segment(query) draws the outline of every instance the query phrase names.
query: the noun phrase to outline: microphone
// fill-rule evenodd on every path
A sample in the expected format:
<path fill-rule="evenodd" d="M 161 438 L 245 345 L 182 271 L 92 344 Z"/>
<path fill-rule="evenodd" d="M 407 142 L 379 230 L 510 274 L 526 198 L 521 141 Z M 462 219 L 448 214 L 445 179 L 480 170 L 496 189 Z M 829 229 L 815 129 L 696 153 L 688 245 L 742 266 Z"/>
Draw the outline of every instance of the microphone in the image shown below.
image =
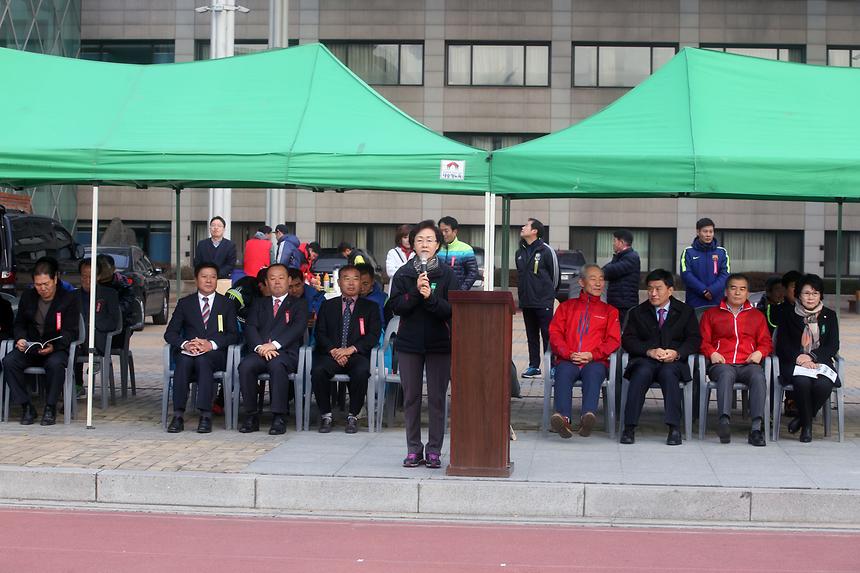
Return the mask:
<path fill-rule="evenodd" d="M 421 273 L 427 273 L 427 258 L 422 256 L 420 260 L 420 269 Z"/>

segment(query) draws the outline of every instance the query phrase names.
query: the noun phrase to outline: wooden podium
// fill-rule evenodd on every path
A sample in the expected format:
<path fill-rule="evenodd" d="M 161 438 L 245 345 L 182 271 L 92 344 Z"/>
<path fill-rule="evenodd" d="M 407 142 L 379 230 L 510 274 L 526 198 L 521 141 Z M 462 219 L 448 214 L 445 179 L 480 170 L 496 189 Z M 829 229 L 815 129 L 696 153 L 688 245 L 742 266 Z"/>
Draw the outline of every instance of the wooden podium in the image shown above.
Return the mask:
<path fill-rule="evenodd" d="M 511 292 L 451 291 L 448 296 L 452 307 L 452 339 L 450 449 L 450 462 L 446 474 L 456 476 L 509 477 L 514 466 L 510 459 L 510 371 L 512 344 L 512 319 L 515 309 Z"/>

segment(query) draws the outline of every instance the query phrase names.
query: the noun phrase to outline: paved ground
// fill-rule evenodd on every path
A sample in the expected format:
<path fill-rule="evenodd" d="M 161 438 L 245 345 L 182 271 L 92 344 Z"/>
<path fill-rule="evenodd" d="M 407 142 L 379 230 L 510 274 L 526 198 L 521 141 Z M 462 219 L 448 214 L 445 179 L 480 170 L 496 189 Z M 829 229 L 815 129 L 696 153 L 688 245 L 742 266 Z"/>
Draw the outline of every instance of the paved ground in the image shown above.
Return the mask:
<path fill-rule="evenodd" d="M 833 573 L 857 571 L 860 558 L 860 533 L 781 532 L 658 528 L 601 528 L 566 526 L 521 526 L 490 524 L 467 525 L 400 521 L 282 519 L 136 514 L 113 512 L 0 509 L 0 568 L 7 571 L 52 570 L 75 572 L 212 571 L 260 570 L 264 567 L 285 571 L 464 572 L 501 571 L 524 572 L 548 571 L 663 572 L 669 571 L 798 572 L 824 571 Z"/>
<path fill-rule="evenodd" d="M 170 471 L 297 473 L 332 475 L 400 475 L 399 461 L 405 451 L 401 414 L 383 433 L 346 436 L 337 431 L 329 436 L 288 430 L 286 436 L 270 437 L 264 432 L 248 435 L 224 431 L 221 418 L 215 418 L 215 432 L 203 437 L 193 432 L 197 420 L 190 416 L 183 435 L 167 435 L 160 428 L 162 327 L 149 325 L 132 339 L 137 367 L 138 393 L 103 411 L 95 407 L 95 430 L 86 430 L 80 420 L 67 427 L 23 427 L 14 422 L 0 425 L 0 465 Z M 847 442 L 840 444 L 832 437 L 824 441 L 821 424 L 816 425 L 813 444 L 803 446 L 785 432 L 781 441 L 760 451 L 746 445 L 743 421 L 736 421 L 735 443 L 720 448 L 712 434 L 704 443 L 694 439 L 677 448 L 664 447 L 665 430 L 660 421 L 662 404 L 657 391 L 649 398 L 636 445 L 623 448 L 608 439 L 600 424 L 592 438 L 563 441 L 554 435 L 541 439 L 536 431 L 542 408 L 543 387 L 540 381 L 523 381 L 523 398 L 512 400 L 512 421 L 520 439 L 512 445 L 512 456 L 516 464 L 514 478 L 532 481 L 594 481 L 606 483 L 687 483 L 707 485 L 767 485 L 791 487 L 856 488 L 860 474 L 860 381 L 860 316 L 844 315 L 842 327 L 842 348 L 848 362 L 846 409 Z M 514 355 L 519 371 L 527 364 L 525 339 L 520 318 L 514 318 Z"/>

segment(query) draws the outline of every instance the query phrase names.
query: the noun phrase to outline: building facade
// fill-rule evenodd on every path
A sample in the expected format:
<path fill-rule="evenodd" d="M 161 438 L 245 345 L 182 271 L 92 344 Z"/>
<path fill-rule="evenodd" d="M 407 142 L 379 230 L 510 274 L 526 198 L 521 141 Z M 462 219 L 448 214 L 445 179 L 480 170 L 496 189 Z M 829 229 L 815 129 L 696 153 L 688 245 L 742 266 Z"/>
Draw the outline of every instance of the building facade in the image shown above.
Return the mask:
<path fill-rule="evenodd" d="M 295 0 L 289 3 L 289 43 L 323 42 L 349 67 L 402 110 L 433 129 L 458 140 L 489 149 L 511 145 L 570 126 L 602 109 L 647 77 L 685 46 L 703 47 L 775 59 L 823 65 L 860 66 L 860 1 L 844 0 Z M 733 270 L 781 272 L 794 268 L 835 275 L 835 206 L 815 203 L 688 199 L 607 200 L 565 199 L 513 201 L 511 237 L 528 216 L 538 218 L 550 227 L 550 244 L 561 249 L 582 249 L 588 259 L 603 263 L 611 256 L 611 231 L 619 227 L 631 228 L 645 267 L 677 267 L 678 255 L 694 236 L 696 219 L 707 215 L 716 221 L 720 238 L 731 253 Z M 318 240 L 325 248 L 348 239 L 382 258 L 393 243 L 395 224 L 451 215 L 461 221 L 461 238 L 478 246 L 483 244 L 483 198 L 363 191 L 313 193 L 305 190 L 287 191 L 288 222 L 303 240 Z M 195 14 L 193 0 L 150 0 L 136 4 L 117 0 L 81 0 L 81 57 L 135 63 L 183 62 L 209 57 L 209 14 Z M 174 193 L 169 190 L 102 189 L 100 211 L 105 221 L 118 216 L 132 226 L 155 261 L 169 261 L 173 234 Z M 237 0 L 251 11 L 236 15 L 236 54 L 267 49 L 269 0 Z M 206 235 L 208 190 L 185 190 L 181 195 L 182 220 L 178 228 L 185 265 L 195 242 Z M 241 244 L 266 217 L 264 191 L 238 189 L 233 191 L 233 239 Z M 860 206 L 845 205 L 846 252 L 842 272 L 860 276 Z M 90 189 L 79 188 L 80 237 L 88 236 L 85 218 L 90 209 Z"/>

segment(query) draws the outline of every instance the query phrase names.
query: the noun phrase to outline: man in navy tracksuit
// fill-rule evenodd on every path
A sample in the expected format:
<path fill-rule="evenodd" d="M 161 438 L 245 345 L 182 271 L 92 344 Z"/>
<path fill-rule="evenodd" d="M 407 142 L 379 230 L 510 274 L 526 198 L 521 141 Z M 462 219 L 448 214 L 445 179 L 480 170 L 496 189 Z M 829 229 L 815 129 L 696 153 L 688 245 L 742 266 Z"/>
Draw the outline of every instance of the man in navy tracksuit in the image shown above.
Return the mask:
<path fill-rule="evenodd" d="M 686 295 L 685 302 L 694 308 L 716 306 L 720 304 L 726 285 L 726 280 L 730 273 L 730 260 L 725 247 L 720 247 L 715 237 L 715 224 L 710 218 L 703 218 L 696 222 L 697 234 L 690 247 L 685 248 L 680 259 L 681 276 L 686 287 Z"/>
<path fill-rule="evenodd" d="M 516 265 L 518 277 L 518 299 L 525 325 L 529 354 L 529 366 L 521 375 L 526 378 L 536 378 L 542 375 L 540 367 L 542 357 L 540 343 L 542 338 L 544 351 L 549 349 L 549 326 L 552 319 L 556 292 L 560 278 L 559 268 L 556 255 L 553 249 L 542 240 L 545 232 L 543 223 L 535 219 L 530 219 L 521 229 L 521 243 L 516 255 Z"/>

